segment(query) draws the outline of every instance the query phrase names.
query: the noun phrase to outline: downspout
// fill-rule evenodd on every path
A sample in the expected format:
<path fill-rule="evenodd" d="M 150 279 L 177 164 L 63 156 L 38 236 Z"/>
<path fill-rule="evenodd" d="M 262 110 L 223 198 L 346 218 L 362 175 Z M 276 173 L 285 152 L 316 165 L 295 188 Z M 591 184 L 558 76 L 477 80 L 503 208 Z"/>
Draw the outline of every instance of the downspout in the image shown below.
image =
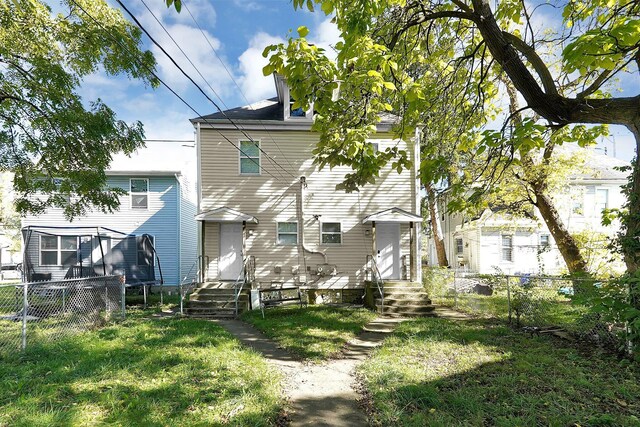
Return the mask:
<path fill-rule="evenodd" d="M 301 251 L 304 259 L 306 253 L 318 255 L 322 256 L 324 260 L 324 264 L 328 264 L 327 257 L 325 253 L 318 251 L 314 251 L 309 249 L 305 247 L 304 238 L 304 211 L 303 207 L 304 203 L 304 190 L 307 186 L 306 177 L 302 176 L 300 178 L 300 187 L 297 193 L 296 208 L 298 228 L 298 249 L 300 253 Z M 307 273 L 305 270 L 305 277 Z"/>
<path fill-rule="evenodd" d="M 182 225 L 182 215 L 181 211 L 182 207 L 182 199 L 181 182 L 178 174 L 176 173 L 174 176 L 176 180 L 177 198 L 177 227 L 178 259 L 178 282 L 182 276 L 183 278 L 182 255 L 182 248 L 183 244 L 181 239 Z"/>

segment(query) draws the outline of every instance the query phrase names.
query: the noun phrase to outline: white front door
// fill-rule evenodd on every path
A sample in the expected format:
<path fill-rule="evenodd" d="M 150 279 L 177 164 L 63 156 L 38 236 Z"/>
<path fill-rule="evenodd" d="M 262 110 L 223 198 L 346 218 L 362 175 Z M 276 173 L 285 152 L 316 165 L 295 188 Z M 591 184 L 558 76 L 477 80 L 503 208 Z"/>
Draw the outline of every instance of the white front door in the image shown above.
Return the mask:
<path fill-rule="evenodd" d="M 376 223 L 376 230 L 377 265 L 383 279 L 400 279 L 400 224 L 394 223 Z"/>
<path fill-rule="evenodd" d="M 242 245 L 243 241 L 242 236 L 242 223 L 220 223 L 220 247 L 219 270 L 219 275 L 221 280 L 236 280 L 240 274 L 242 269 Z"/>

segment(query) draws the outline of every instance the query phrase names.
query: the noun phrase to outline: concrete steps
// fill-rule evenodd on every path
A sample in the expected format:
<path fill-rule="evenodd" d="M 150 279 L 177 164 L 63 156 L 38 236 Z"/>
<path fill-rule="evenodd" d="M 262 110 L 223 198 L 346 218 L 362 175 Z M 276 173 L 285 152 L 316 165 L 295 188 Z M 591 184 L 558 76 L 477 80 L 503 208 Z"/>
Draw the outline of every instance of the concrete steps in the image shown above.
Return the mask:
<path fill-rule="evenodd" d="M 377 294 L 375 301 L 376 311 L 382 315 L 396 317 L 416 317 L 427 316 L 435 310 L 428 295 L 420 284 L 403 281 L 389 281 L 384 283 L 384 306 L 382 306 L 382 298 Z"/>
<path fill-rule="evenodd" d="M 198 285 L 187 301 L 186 313 L 189 317 L 200 318 L 235 318 L 235 293 L 233 287 L 233 283 L 227 282 L 207 282 Z M 238 314 L 240 314 L 248 309 L 249 301 L 249 291 L 247 286 L 241 292 L 238 301 Z"/>

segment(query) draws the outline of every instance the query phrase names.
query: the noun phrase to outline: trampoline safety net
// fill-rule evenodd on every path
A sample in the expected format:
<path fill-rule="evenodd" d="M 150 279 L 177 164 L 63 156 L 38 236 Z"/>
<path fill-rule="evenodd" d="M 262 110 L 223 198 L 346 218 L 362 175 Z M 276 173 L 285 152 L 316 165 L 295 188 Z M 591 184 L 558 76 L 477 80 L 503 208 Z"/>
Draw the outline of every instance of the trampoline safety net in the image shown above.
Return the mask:
<path fill-rule="evenodd" d="M 120 275 L 125 277 L 125 283 L 129 285 L 162 284 L 162 272 L 159 259 L 155 250 L 153 236 L 147 234 L 133 235 L 102 227 L 55 227 L 29 226 L 22 229 L 23 241 L 23 257 L 22 278 L 23 282 L 32 282 L 82 278 L 100 276 Z"/>

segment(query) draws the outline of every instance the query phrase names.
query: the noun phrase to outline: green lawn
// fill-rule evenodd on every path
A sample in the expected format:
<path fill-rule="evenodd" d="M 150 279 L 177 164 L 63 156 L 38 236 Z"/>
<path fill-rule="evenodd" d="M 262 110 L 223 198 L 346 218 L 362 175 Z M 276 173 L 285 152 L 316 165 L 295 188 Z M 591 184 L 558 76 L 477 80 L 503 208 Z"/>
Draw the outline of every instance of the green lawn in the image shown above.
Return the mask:
<path fill-rule="evenodd" d="M 374 424 L 379 425 L 421 426 L 640 426 L 640 368 L 610 356 L 591 352 L 584 354 L 562 340 L 547 336 L 535 337 L 514 331 L 507 327 L 481 320 L 473 320 L 458 322 L 442 319 L 425 318 L 404 322 L 359 369 L 359 374 L 370 393 L 374 410 Z"/>
<path fill-rule="evenodd" d="M 146 320 L 143 311 L 122 323 L 68 337 L 39 346 L 33 345 L 24 353 L 0 359 L 0 425 L 22 426 L 83 425 L 157 426 L 174 425 L 234 425 L 255 426 L 274 425 L 283 405 L 279 375 L 257 354 L 244 348 L 226 332 L 211 322 L 188 319 Z"/>
<path fill-rule="evenodd" d="M 276 308 L 265 310 L 265 320 L 259 310 L 251 311 L 244 314 L 242 319 L 252 324 L 266 335 L 276 340 L 281 346 L 302 359 L 323 360 L 337 355 L 347 341 L 354 337 L 361 331 L 363 326 L 375 318 L 377 314 L 365 309 L 342 308 L 323 305 L 316 305 L 303 308 L 295 306 Z"/>

